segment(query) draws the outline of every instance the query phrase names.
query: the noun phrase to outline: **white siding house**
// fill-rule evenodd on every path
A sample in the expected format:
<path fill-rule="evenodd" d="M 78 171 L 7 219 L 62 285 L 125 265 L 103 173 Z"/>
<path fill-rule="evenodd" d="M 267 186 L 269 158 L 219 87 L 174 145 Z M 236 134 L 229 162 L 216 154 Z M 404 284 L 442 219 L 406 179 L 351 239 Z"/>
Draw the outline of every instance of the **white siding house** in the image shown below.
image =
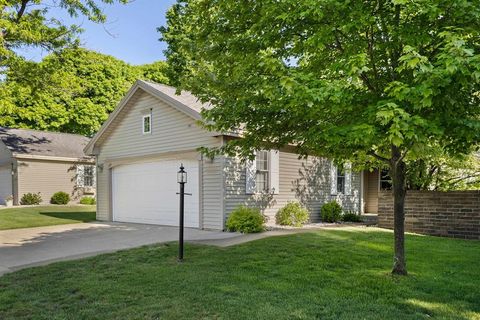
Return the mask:
<path fill-rule="evenodd" d="M 185 165 L 189 179 L 185 190 L 193 195 L 186 198 L 186 224 L 192 227 L 223 230 L 229 213 L 240 205 L 252 205 L 260 207 L 269 218 L 269 223 L 273 223 L 275 212 L 289 201 L 298 200 L 312 211 L 311 221 L 319 221 L 320 206 L 331 199 L 338 199 L 347 210 L 360 212 L 360 175 L 346 170 L 344 178 L 337 178 L 337 170 L 331 170 L 332 166 L 329 160 L 316 158 L 300 159 L 297 154 L 283 150 L 278 151 L 258 152 L 256 160 L 244 162 L 232 157 L 218 156 L 213 159 L 205 157 L 197 150 L 201 147 L 220 147 L 229 137 L 221 134 L 207 131 L 198 124 L 201 110 L 210 106 L 201 103 L 187 91 L 177 95 L 175 88 L 138 80 L 86 148 L 85 152 L 97 157 L 97 216 L 98 220 L 177 225 L 178 202 L 176 176 L 180 163 Z M 343 183 L 341 190 L 337 188 L 337 181 Z"/>

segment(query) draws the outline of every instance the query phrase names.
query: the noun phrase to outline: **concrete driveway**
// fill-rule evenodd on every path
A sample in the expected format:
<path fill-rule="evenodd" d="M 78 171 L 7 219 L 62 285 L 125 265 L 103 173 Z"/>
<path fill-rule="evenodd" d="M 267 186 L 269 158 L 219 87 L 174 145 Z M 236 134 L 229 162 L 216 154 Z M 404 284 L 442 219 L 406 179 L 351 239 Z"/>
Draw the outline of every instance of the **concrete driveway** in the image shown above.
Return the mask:
<path fill-rule="evenodd" d="M 43 265 L 56 261 L 92 256 L 102 253 L 137 247 L 144 245 L 178 240 L 178 227 L 173 227 L 120 223 L 83 223 L 55 226 L 8 230 L 0 231 L 0 274 L 32 266 Z M 211 241 L 215 242 L 223 239 L 238 238 L 239 234 L 214 231 L 206 231 L 187 228 L 185 232 L 185 240 L 190 241 L 196 241 L 208 243 Z"/>

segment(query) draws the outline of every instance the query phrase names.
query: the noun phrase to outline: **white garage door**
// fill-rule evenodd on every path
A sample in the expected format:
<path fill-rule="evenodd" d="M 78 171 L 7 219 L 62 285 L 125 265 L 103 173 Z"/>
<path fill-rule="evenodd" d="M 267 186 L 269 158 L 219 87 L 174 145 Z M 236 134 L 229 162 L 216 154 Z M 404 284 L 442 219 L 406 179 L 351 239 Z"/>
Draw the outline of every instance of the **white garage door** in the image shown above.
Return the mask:
<path fill-rule="evenodd" d="M 9 168 L 0 168 L 0 205 L 4 205 L 5 203 L 5 198 L 12 195 L 12 180 L 11 169 Z"/>
<path fill-rule="evenodd" d="M 113 217 L 114 221 L 177 226 L 179 225 L 179 195 L 175 194 L 180 191 L 177 181 L 177 173 L 182 162 L 188 175 L 188 181 L 185 187 L 185 192 L 193 194 L 185 197 L 185 226 L 199 228 L 199 198 L 198 161 L 192 160 L 166 160 L 147 163 L 139 163 L 123 165 L 113 168 L 112 177 L 112 189 Z"/>

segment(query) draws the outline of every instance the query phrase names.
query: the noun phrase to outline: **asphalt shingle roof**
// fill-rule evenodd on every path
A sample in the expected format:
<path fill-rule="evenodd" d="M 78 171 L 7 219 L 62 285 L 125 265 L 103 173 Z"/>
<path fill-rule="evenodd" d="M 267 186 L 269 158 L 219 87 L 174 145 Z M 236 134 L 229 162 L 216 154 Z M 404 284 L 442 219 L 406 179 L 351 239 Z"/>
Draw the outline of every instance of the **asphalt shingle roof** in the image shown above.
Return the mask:
<path fill-rule="evenodd" d="M 141 81 L 154 89 L 159 91 L 173 99 L 181 103 L 199 113 L 204 109 L 211 109 L 211 103 L 203 103 L 195 96 L 191 92 L 182 90 L 178 96 L 176 93 L 177 88 L 166 85 L 142 80 Z"/>
<path fill-rule="evenodd" d="M 84 153 L 83 149 L 88 143 L 90 139 L 81 135 L 62 133 L 22 129 L 16 129 L 0 127 L 0 139 L 13 154 L 62 157 L 77 158 L 81 158 L 86 157 Z"/>

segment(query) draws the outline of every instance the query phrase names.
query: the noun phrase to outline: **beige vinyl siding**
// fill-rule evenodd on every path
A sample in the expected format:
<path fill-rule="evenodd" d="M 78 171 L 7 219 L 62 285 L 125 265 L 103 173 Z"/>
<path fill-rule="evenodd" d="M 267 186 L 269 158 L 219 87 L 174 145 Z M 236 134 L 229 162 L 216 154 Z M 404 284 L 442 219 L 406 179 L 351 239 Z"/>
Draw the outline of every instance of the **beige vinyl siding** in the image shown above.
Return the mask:
<path fill-rule="evenodd" d="M 334 196 L 330 194 L 330 161 L 324 159 L 312 157 L 305 159 L 299 159 L 297 154 L 281 151 L 279 159 L 279 166 L 280 170 L 279 174 L 280 186 L 279 194 L 273 195 L 249 195 L 245 193 L 245 167 L 238 159 L 230 158 L 226 159 L 225 169 L 226 173 L 225 180 L 225 212 L 226 218 L 238 205 L 246 205 L 259 207 L 268 218 L 267 224 L 274 224 L 276 212 L 289 201 L 298 201 L 308 208 L 311 213 L 311 221 L 316 222 L 320 220 L 320 210 L 322 205 L 326 202 L 335 199 L 343 204 L 345 209 L 358 212 L 360 204 L 359 189 L 360 191 L 360 175 L 357 173 L 352 174 L 352 195 L 348 196 L 342 195 Z"/>
<path fill-rule="evenodd" d="M 11 168 L 7 167 L 0 167 L 0 205 L 2 205 L 6 204 L 6 198 L 12 195 L 13 195 L 12 186 L 12 172 Z"/>
<path fill-rule="evenodd" d="M 12 154 L 10 150 L 6 147 L 4 143 L 0 141 L 0 167 L 2 167 L 9 164 L 11 165 L 12 159 Z"/>
<path fill-rule="evenodd" d="M 275 222 L 275 215 L 277 211 L 289 201 L 299 200 L 312 211 L 311 220 L 316 221 L 319 217 L 319 208 L 322 202 L 322 197 L 327 197 L 329 194 L 324 194 L 319 190 L 315 190 L 311 187 L 306 186 L 312 178 L 311 173 L 317 169 L 316 163 L 319 161 L 313 158 L 303 159 L 298 159 L 298 155 L 294 153 L 280 152 L 279 159 L 279 193 L 275 195 L 267 195 L 261 194 L 249 195 L 245 193 L 245 166 L 238 159 L 228 158 L 226 163 L 227 173 L 225 183 L 226 187 L 225 202 L 225 211 L 227 217 L 238 205 L 246 205 L 259 207 L 268 218 L 268 223 L 271 224 Z"/>
<path fill-rule="evenodd" d="M 10 150 L 0 141 L 0 205 L 3 205 L 5 202 L 5 198 L 13 194 L 12 185 L 12 174 L 11 176 L 12 168 L 12 156 Z"/>
<path fill-rule="evenodd" d="M 77 202 L 82 195 L 81 191 L 76 189 L 76 163 L 72 162 L 68 162 L 41 160 L 17 160 L 18 180 L 18 190 L 19 200 L 26 193 L 36 193 L 40 192 L 43 203 L 49 203 L 52 195 L 56 192 L 60 191 L 67 192 L 71 197 L 73 202 Z"/>
<path fill-rule="evenodd" d="M 111 220 L 110 199 L 110 168 L 112 163 L 120 159 L 135 161 L 142 158 L 158 156 L 164 154 L 194 151 L 201 146 L 210 147 L 219 145 L 220 139 L 212 136 L 206 131 L 199 127 L 195 120 L 182 112 L 175 109 L 159 99 L 139 89 L 134 95 L 97 143 L 99 152 L 97 159 L 99 167 L 97 178 L 97 218 L 101 220 Z M 152 116 L 151 134 L 142 134 L 142 116 L 151 112 Z M 204 215 L 208 220 L 208 212 Z"/>
<path fill-rule="evenodd" d="M 223 178 L 222 173 L 223 157 L 216 157 L 215 159 L 211 160 L 207 158 L 202 161 L 202 177 L 201 181 L 203 182 L 202 197 L 203 227 L 205 229 L 223 229 L 223 184 L 222 182 Z"/>

